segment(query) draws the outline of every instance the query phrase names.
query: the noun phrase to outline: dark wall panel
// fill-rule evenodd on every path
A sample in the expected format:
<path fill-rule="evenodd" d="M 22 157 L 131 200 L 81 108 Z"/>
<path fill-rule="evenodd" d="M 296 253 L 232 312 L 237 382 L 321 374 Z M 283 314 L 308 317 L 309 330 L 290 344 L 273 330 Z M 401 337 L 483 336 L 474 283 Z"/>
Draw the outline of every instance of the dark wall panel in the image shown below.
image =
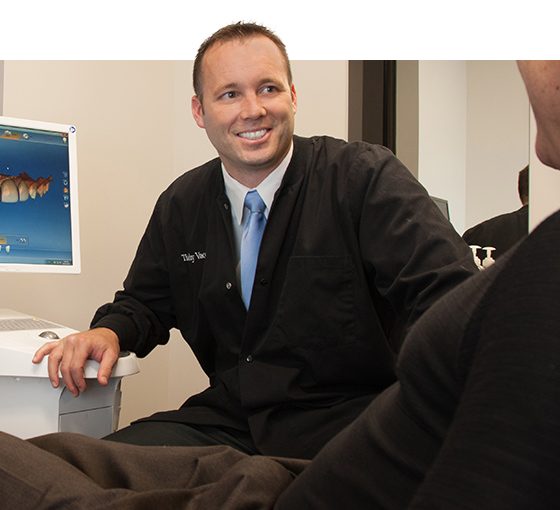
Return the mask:
<path fill-rule="evenodd" d="M 396 102 L 396 61 L 349 61 L 349 141 L 362 140 L 372 143 L 385 145 L 394 152 L 396 147 L 395 134 Z"/>

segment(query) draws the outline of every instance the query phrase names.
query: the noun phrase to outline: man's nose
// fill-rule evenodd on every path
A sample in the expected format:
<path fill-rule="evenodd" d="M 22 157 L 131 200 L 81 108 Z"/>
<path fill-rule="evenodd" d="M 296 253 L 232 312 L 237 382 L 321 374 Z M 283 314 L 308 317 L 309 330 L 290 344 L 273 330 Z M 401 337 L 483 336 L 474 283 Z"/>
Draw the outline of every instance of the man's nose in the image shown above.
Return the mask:
<path fill-rule="evenodd" d="M 257 118 L 266 115 L 266 109 L 263 104 L 261 98 L 256 94 L 252 94 L 244 97 L 241 114 L 242 118 L 247 119 Z"/>

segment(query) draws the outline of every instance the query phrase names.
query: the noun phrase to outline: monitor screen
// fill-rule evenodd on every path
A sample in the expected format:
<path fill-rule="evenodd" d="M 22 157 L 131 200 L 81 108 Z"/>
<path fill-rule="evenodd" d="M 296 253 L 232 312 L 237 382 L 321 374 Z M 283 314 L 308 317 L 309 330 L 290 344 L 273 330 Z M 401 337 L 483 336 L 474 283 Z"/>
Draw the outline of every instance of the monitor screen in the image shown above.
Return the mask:
<path fill-rule="evenodd" d="M 79 273 L 80 269 L 76 150 L 76 130 L 74 126 L 18 119 L 0 116 L 0 271 Z"/>

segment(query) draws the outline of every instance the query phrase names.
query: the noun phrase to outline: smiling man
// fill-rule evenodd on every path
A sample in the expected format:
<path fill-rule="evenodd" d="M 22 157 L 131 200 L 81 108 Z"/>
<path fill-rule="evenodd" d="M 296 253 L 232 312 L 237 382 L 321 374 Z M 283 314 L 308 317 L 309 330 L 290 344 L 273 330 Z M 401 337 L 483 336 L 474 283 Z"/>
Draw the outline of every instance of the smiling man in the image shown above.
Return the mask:
<path fill-rule="evenodd" d="M 441 214 L 424 189 L 387 148 L 363 143 L 349 143 L 326 136 L 306 138 L 293 135 L 297 100 L 286 50 L 281 40 L 264 26 L 239 22 L 222 28 L 203 43 L 194 62 L 192 112 L 196 123 L 205 130 L 219 157 L 181 175 L 159 198 L 127 278 L 113 302 L 100 307 L 92 322 L 92 329 L 43 346 L 33 359 L 36 363 L 49 354 L 49 372 L 53 385 L 59 385 L 58 368 L 72 393 L 84 392 L 83 366 L 88 356 L 100 361 L 99 381 L 105 383 L 120 349 L 142 356 L 168 341 L 170 328 L 178 328 L 209 378 L 209 389 L 189 398 L 178 410 L 156 413 L 110 435 L 109 440 L 146 445 L 199 445 L 226 444 L 248 453 L 310 458 L 333 436 L 353 420 L 375 396 L 395 380 L 394 362 L 407 329 L 442 295 L 476 271 L 469 249 Z"/>
<path fill-rule="evenodd" d="M 218 43 L 207 50 L 201 70 L 200 83 L 194 83 L 198 90 L 192 101 L 193 116 L 199 127 L 204 128 L 211 142 L 216 149 L 225 168 L 234 179 L 250 188 L 257 187 L 283 160 L 291 147 L 297 101 L 295 87 L 291 82 L 282 61 L 281 51 L 272 40 L 264 36 L 257 36 L 251 38 Z"/>

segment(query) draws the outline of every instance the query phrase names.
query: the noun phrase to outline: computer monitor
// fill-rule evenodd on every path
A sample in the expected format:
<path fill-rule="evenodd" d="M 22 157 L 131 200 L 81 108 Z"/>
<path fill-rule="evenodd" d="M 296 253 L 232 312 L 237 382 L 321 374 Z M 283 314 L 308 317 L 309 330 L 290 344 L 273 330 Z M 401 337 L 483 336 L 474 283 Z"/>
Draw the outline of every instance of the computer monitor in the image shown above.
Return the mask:
<path fill-rule="evenodd" d="M 431 196 L 432 200 L 435 202 L 439 209 L 447 220 L 450 220 L 449 209 L 448 201 L 446 199 L 438 198 L 440 197 Z"/>
<path fill-rule="evenodd" d="M 0 271 L 21 272 L 45 272 L 80 273 L 76 139 L 76 127 L 69 125 L 19 119 L 0 116 Z"/>

